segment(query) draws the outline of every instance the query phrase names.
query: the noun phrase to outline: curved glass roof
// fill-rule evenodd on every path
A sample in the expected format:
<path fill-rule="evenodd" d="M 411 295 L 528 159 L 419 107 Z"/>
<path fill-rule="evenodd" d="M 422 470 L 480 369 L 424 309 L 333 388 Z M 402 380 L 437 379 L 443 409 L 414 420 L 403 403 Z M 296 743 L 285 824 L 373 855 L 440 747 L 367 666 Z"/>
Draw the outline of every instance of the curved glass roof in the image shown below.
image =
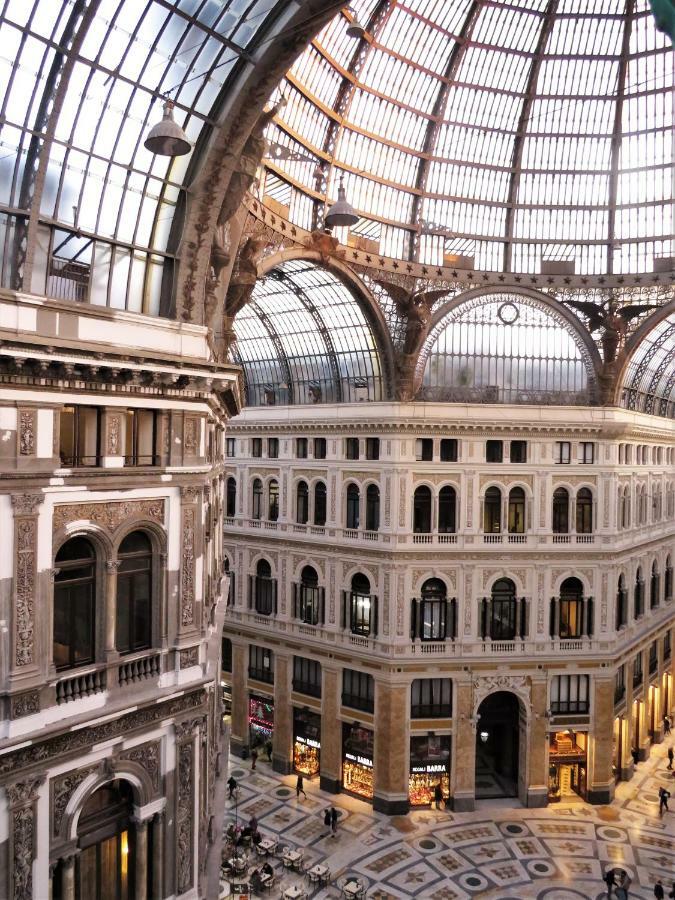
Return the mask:
<path fill-rule="evenodd" d="M 675 312 L 659 323 L 641 340 L 631 358 L 624 378 L 621 402 L 626 408 L 671 418 L 675 418 Z"/>
<path fill-rule="evenodd" d="M 474 298 L 451 309 L 432 330 L 420 359 L 424 369 L 418 399 L 457 402 L 587 405 L 594 402 L 592 363 L 580 337 L 544 304 L 533 299 L 505 292 Z"/>
<path fill-rule="evenodd" d="M 263 38 L 287 3 L 282 0 L 102 0 L 98 3 L 47 0 L 7 0 L 0 12 L 1 129 L 0 134 L 0 285 L 19 288 L 27 264 L 24 289 L 56 297 L 157 313 L 164 260 L 172 262 L 178 238 L 169 239 L 181 189 L 196 152 L 172 159 L 151 154 L 142 144 L 148 130 L 161 116 L 160 95 L 169 92 L 176 105 L 175 116 L 193 143 L 208 138 L 230 75 Z M 32 206 L 35 236 L 28 244 L 33 258 L 25 261 L 27 214 Z"/>
<path fill-rule="evenodd" d="M 477 3 L 471 0 L 355 0 L 351 5 L 368 34 L 359 42 L 346 36 L 347 11 L 334 18 L 296 61 L 281 88 L 288 102 L 268 131 L 270 138 L 304 154 L 304 158 L 267 162 L 266 194 L 289 206 L 289 219 L 305 228 L 321 223 L 326 199 L 336 200 L 338 179 L 344 175 L 348 198 L 363 218 L 353 231 L 378 243 L 379 254 L 441 266 L 444 256 L 469 256 L 468 266 L 486 270 L 540 272 L 544 261 L 575 263 L 577 273 L 620 273 L 652 271 L 655 257 L 673 255 L 673 59 L 669 40 L 655 28 L 647 0 L 505 0 Z"/>
<path fill-rule="evenodd" d="M 248 405 L 292 404 L 383 399 L 383 391 L 379 355 L 372 329 L 351 291 L 332 273 L 308 261 L 296 260 L 283 263 L 257 282 L 250 303 L 234 319 L 236 339 L 232 354 L 233 360 L 243 368 Z"/>

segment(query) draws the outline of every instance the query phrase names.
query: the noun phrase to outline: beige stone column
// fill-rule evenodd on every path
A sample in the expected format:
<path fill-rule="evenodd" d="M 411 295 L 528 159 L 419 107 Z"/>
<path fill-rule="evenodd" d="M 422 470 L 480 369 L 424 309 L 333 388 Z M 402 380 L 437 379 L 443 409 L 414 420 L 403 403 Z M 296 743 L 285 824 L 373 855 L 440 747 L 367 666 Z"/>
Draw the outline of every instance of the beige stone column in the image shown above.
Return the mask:
<path fill-rule="evenodd" d="M 62 900 L 75 900 L 75 856 L 72 855 L 62 860 L 61 871 L 61 894 Z"/>
<path fill-rule="evenodd" d="M 375 810 L 391 815 L 405 815 L 409 809 L 409 694 L 408 684 L 391 684 L 387 682 L 376 680 L 375 690 L 374 779 L 374 791 L 373 806 Z"/>
<path fill-rule="evenodd" d="M 232 705 L 230 741 L 232 754 L 241 755 L 242 749 L 248 747 L 249 741 L 248 718 L 248 697 L 247 682 L 248 660 L 248 645 L 232 642 Z"/>
<path fill-rule="evenodd" d="M 642 662 L 643 680 L 642 685 L 639 691 L 636 695 L 636 699 L 640 699 L 640 724 L 639 745 L 638 749 L 639 755 L 639 761 L 644 761 L 648 759 L 651 751 L 651 742 L 649 712 L 649 663 L 648 646 L 642 650 Z"/>
<path fill-rule="evenodd" d="M 614 797 L 615 783 L 612 766 L 613 723 L 614 719 L 614 681 L 611 675 L 594 675 L 593 680 L 593 728 L 589 736 L 588 759 L 588 802 L 595 804 L 608 804 Z"/>
<path fill-rule="evenodd" d="M 455 811 L 473 811 L 475 804 L 475 768 L 476 746 L 476 723 L 473 716 L 473 692 L 470 679 L 462 680 L 458 677 L 453 679 L 455 683 L 455 700 L 453 708 L 452 762 L 450 777 L 450 791 L 452 806 Z"/>
<path fill-rule="evenodd" d="M 152 900 L 162 900 L 163 894 L 162 888 L 163 884 L 164 864 L 164 811 L 154 814 L 153 821 L 152 867 Z"/>
<path fill-rule="evenodd" d="M 135 822 L 135 900 L 147 900 L 148 853 L 148 838 L 147 840 L 148 822 L 145 820 Z"/>
<path fill-rule="evenodd" d="M 292 658 L 275 652 L 274 659 L 274 724 L 272 766 L 275 771 L 285 774 L 292 772 L 293 713 L 290 697 Z"/>
<path fill-rule="evenodd" d="M 529 725 L 526 803 L 527 807 L 546 807 L 548 800 L 548 722 L 546 717 L 547 699 L 547 685 L 546 678 L 536 679 L 532 677 L 531 682 L 531 712 Z"/>
<path fill-rule="evenodd" d="M 121 562 L 114 560 L 106 560 L 105 625 L 105 649 L 107 659 L 115 658 L 119 655 L 116 646 L 116 611 L 117 589 L 117 572 Z"/>
<path fill-rule="evenodd" d="M 634 764 L 631 752 L 633 746 L 632 737 L 632 717 L 630 714 L 630 708 L 628 707 L 625 714 L 621 717 L 621 741 L 622 739 L 620 778 L 624 781 L 630 780 L 633 776 L 634 772 Z"/>
<path fill-rule="evenodd" d="M 339 792 L 341 783 L 342 747 L 342 723 L 339 717 L 340 709 L 340 672 L 322 665 L 322 703 L 321 728 L 320 785 L 322 789 L 332 793 Z"/>

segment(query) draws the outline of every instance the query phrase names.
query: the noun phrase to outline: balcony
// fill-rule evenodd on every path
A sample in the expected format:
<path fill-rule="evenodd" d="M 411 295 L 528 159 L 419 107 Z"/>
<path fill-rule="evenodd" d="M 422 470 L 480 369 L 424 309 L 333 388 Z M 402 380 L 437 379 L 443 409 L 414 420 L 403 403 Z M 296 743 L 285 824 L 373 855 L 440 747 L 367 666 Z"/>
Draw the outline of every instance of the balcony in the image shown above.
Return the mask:
<path fill-rule="evenodd" d="M 151 653 L 122 662 L 118 669 L 118 683 L 122 687 L 150 679 L 158 679 L 161 673 L 161 657 L 159 653 Z"/>
<path fill-rule="evenodd" d="M 106 671 L 98 669 L 65 676 L 56 683 L 56 703 L 60 705 L 106 691 Z"/>

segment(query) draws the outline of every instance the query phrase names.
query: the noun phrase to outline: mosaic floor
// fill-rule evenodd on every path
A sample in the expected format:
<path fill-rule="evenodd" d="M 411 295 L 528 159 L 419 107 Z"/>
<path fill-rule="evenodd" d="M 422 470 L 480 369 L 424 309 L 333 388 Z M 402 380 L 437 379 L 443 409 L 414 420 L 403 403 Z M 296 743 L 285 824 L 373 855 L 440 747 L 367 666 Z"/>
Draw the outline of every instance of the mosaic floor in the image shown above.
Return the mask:
<path fill-rule="evenodd" d="M 239 782 L 237 813 L 240 824 L 255 813 L 263 836 L 278 835 L 282 844 L 304 850 L 304 864 L 325 863 L 332 870 L 333 886 L 314 891 L 300 876 L 283 869 L 280 860 L 273 860 L 279 879 L 274 897 L 294 883 L 301 883 L 311 898 L 339 897 L 336 881 L 353 875 L 366 885 L 369 900 L 416 897 L 426 900 L 464 900 L 475 897 L 496 900 L 507 898 L 549 900 L 598 900 L 607 896 L 602 881 L 603 871 L 613 865 L 625 869 L 632 880 L 629 898 L 653 898 L 653 883 L 660 877 L 669 892 L 675 879 L 675 810 L 658 817 L 658 786 L 667 785 L 675 797 L 675 781 L 665 767 L 666 743 L 653 748 L 650 760 L 639 765 L 632 782 L 619 784 L 613 805 L 599 808 L 580 803 L 560 804 L 539 811 L 514 808 L 514 801 L 482 801 L 474 814 L 424 810 L 393 819 L 373 812 L 370 806 L 346 795 L 331 795 L 320 791 L 317 782 L 304 781 L 308 799 L 295 800 L 295 778 L 278 776 L 261 760 L 253 773 L 249 764 L 233 759 L 230 771 Z M 328 836 L 322 820 L 325 808 L 333 804 L 340 814 L 337 837 Z M 228 801 L 224 819 L 225 826 L 234 819 L 234 804 Z"/>

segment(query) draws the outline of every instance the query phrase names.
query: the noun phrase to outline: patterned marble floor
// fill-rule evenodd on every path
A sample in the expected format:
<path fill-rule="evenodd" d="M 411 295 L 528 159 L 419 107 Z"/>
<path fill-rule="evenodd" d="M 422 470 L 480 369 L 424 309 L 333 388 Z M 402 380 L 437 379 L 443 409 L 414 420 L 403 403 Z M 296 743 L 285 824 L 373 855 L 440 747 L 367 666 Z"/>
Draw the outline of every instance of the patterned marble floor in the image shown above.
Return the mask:
<path fill-rule="evenodd" d="M 304 863 L 322 862 L 329 866 L 334 880 L 354 876 L 367 885 L 368 900 L 415 897 L 425 900 L 465 900 L 477 897 L 493 900 L 508 898 L 547 900 L 600 900 L 605 897 L 601 873 L 612 865 L 626 869 L 631 879 L 630 898 L 653 898 L 653 884 L 660 876 L 668 893 L 675 879 L 675 810 L 658 817 L 658 787 L 663 783 L 675 794 L 675 781 L 666 769 L 666 744 L 653 748 L 650 760 L 639 765 L 633 781 L 618 785 L 616 798 L 611 806 L 594 807 L 581 803 L 561 804 L 541 810 L 514 809 L 514 801 L 482 801 L 475 813 L 418 810 L 405 817 L 390 818 L 373 812 L 369 805 L 345 795 L 330 795 L 319 790 L 318 784 L 305 780 L 307 799 L 295 800 L 294 777 L 279 777 L 261 760 L 253 773 L 249 764 L 233 759 L 230 770 L 239 783 L 237 813 L 240 824 L 255 813 L 264 836 L 278 835 L 282 844 L 304 849 Z M 332 804 L 340 812 L 337 838 L 325 834 L 323 811 Z M 277 859 L 274 864 L 282 891 L 301 878 L 284 870 Z M 313 891 L 303 882 L 310 898 L 339 897 L 337 887 Z M 224 817 L 225 828 L 234 817 L 234 804 L 229 802 Z"/>

